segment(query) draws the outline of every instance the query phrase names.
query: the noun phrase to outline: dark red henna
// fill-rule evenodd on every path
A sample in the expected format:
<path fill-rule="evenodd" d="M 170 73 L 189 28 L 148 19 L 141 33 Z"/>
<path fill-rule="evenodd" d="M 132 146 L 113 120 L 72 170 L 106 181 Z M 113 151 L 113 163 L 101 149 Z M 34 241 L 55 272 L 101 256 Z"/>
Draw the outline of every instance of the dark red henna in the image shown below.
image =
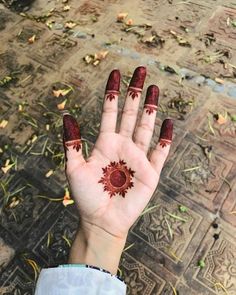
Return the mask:
<path fill-rule="evenodd" d="M 165 119 L 162 124 L 160 134 L 159 142 L 162 148 L 166 147 L 166 146 L 171 144 L 172 140 L 173 128 L 173 121 L 170 119 Z"/>
<path fill-rule="evenodd" d="M 108 100 L 112 101 L 119 93 L 120 83 L 120 74 L 119 70 L 113 70 L 110 74 L 107 82 L 105 94 L 106 100 L 110 99 Z"/>
<path fill-rule="evenodd" d="M 146 68 L 142 66 L 136 68 L 130 82 L 128 90 L 128 95 L 132 97 L 132 99 L 134 99 L 139 96 L 137 95 L 142 91 L 146 75 Z"/>
<path fill-rule="evenodd" d="M 120 160 L 119 162 L 112 162 L 107 166 L 104 168 L 102 168 L 103 172 L 103 176 L 99 182 L 97 183 L 102 183 L 104 186 L 104 191 L 107 191 L 110 197 L 110 198 L 116 194 L 121 195 L 123 198 L 127 192 L 129 188 L 133 187 L 132 177 L 133 177 L 135 172 L 133 171 L 129 168 L 127 168 L 126 164 L 124 161 Z"/>
<path fill-rule="evenodd" d="M 73 146 L 73 149 L 76 149 L 77 153 L 81 148 L 81 138 L 78 124 L 76 120 L 71 115 L 67 114 L 66 113 L 63 117 L 63 124 L 64 134 L 64 138 L 63 143 L 64 141 L 64 147 L 67 151 L 69 146 Z"/>
<path fill-rule="evenodd" d="M 152 85 L 148 87 L 145 101 L 144 105 L 144 109 L 146 109 L 146 113 L 151 114 L 155 111 L 157 111 L 158 100 L 159 96 L 159 89 L 156 85 Z"/>

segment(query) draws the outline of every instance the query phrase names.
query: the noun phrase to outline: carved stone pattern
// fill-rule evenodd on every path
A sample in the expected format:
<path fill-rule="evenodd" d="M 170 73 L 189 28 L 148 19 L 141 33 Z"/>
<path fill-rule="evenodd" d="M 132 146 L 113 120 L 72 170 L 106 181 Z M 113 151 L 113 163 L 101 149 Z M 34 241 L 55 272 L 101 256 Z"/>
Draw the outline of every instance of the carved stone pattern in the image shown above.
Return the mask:
<path fill-rule="evenodd" d="M 215 243 L 213 247 L 208 253 L 205 260 L 207 266 L 198 273 L 197 278 L 201 281 L 205 283 L 208 287 L 213 288 L 216 283 L 220 283 L 226 288 L 228 295 L 232 295 L 236 294 L 236 257 L 235 246 L 228 241 L 224 239 L 222 239 L 219 244 Z"/>
<path fill-rule="evenodd" d="M 150 295 L 154 294 L 159 295 L 165 284 L 165 281 L 161 279 L 161 278 L 157 276 L 143 265 L 139 263 L 132 257 L 128 254 L 124 252 L 120 267 L 123 273 L 124 278 L 127 285 L 127 295 Z"/>
<path fill-rule="evenodd" d="M 47 265 L 56 265 L 63 264 L 67 263 L 68 256 L 70 247 L 68 243 L 72 243 L 75 234 L 78 228 L 78 219 L 76 219 L 74 215 L 72 215 L 69 211 L 65 210 L 59 217 L 56 221 L 52 226 L 49 231 L 45 233 L 44 237 L 40 241 L 40 242 L 35 245 L 34 250 L 35 254 L 40 255 L 45 261 Z"/>
<path fill-rule="evenodd" d="M 170 173 L 171 178 L 176 182 L 185 186 L 189 189 L 194 190 L 203 196 L 207 198 L 213 200 L 215 195 L 220 189 L 223 183 L 222 177 L 226 177 L 232 167 L 232 163 L 222 157 L 216 156 L 218 155 L 213 155 L 209 165 L 207 158 L 203 154 L 201 148 L 196 145 L 192 145 L 191 143 L 184 143 L 186 144 L 182 153 L 182 154 L 179 158 L 174 164 L 172 170 Z M 190 171 L 183 171 L 191 168 L 195 168 Z"/>
<path fill-rule="evenodd" d="M 73 48 L 76 47 L 77 43 L 75 40 L 69 39 L 68 38 L 63 40 L 60 35 L 54 34 L 47 40 L 46 40 L 43 46 L 32 53 L 30 56 L 32 58 L 44 65 L 54 69 L 58 67 L 62 61 L 66 58 Z"/>
<path fill-rule="evenodd" d="M 174 253 L 177 257 L 181 259 L 199 224 L 201 220 L 201 218 L 197 213 L 190 210 L 184 213 L 180 213 L 178 209 L 178 203 L 172 200 L 172 204 L 165 202 L 161 199 L 158 199 L 160 206 L 155 209 L 150 213 L 145 214 L 138 220 L 137 224 L 133 230 L 132 228 L 132 232 L 140 238 L 142 235 L 146 242 L 155 249 L 162 252 L 166 255 L 173 261 L 176 263 L 179 261 L 170 253 Z M 177 219 L 168 215 L 168 213 L 184 218 L 186 222 Z M 168 228 L 167 221 L 172 231 L 172 237 Z"/>

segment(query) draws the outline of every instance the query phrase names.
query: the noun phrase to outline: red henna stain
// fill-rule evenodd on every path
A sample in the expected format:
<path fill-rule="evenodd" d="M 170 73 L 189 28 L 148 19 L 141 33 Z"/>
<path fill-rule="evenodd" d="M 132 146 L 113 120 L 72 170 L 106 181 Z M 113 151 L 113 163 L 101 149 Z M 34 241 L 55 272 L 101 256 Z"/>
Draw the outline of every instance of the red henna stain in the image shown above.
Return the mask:
<path fill-rule="evenodd" d="M 155 111 L 157 111 L 157 106 L 145 104 L 144 107 L 145 110 L 146 108 L 146 113 L 149 115 L 153 113 Z"/>
<path fill-rule="evenodd" d="M 162 124 L 160 134 L 159 142 L 162 148 L 166 147 L 166 146 L 171 144 L 172 140 L 173 128 L 173 121 L 170 119 L 165 119 Z"/>
<path fill-rule="evenodd" d="M 137 95 L 142 91 L 146 75 L 146 68 L 142 66 L 136 68 L 130 82 L 128 89 L 128 95 L 132 97 L 132 99 L 134 99 L 139 96 Z"/>
<path fill-rule="evenodd" d="M 157 110 L 158 101 L 159 95 L 159 89 L 156 85 L 152 85 L 148 87 L 146 96 L 144 105 L 144 109 L 146 109 L 146 113 L 151 114 L 155 111 Z"/>
<path fill-rule="evenodd" d="M 78 151 L 81 149 L 81 137 L 79 127 L 77 122 L 75 119 L 75 118 L 68 114 L 65 114 L 63 117 L 63 127 L 64 133 L 63 138 L 64 136 L 64 145 L 68 151 L 68 149 L 69 146 L 73 146 L 73 149 L 77 149 L 75 150 Z"/>
<path fill-rule="evenodd" d="M 111 101 L 119 94 L 120 82 L 120 74 L 119 70 L 115 69 L 110 74 L 107 82 L 105 94 L 106 100 L 110 100 Z"/>
<path fill-rule="evenodd" d="M 103 172 L 103 176 L 98 182 L 98 183 L 102 183 L 104 186 L 104 191 L 107 191 L 110 197 L 110 198 L 117 194 L 122 196 L 123 198 L 127 192 L 129 188 L 133 187 L 132 177 L 133 177 L 135 172 L 126 166 L 126 163 L 122 160 L 118 161 L 120 162 L 112 162 L 107 166 L 104 168 L 102 168 Z"/>

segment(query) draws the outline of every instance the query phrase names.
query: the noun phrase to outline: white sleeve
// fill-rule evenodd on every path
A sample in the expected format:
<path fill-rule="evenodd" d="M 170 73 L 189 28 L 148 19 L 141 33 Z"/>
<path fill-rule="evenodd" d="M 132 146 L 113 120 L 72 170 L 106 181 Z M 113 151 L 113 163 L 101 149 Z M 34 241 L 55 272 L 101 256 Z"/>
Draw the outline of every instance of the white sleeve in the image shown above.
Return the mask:
<path fill-rule="evenodd" d="M 96 269 L 83 267 L 57 267 L 53 268 L 43 269 L 40 274 L 38 279 L 36 288 L 35 295 L 98 295 L 126 295 L 126 287 L 125 283 L 120 280 L 115 276 L 101 271 Z"/>

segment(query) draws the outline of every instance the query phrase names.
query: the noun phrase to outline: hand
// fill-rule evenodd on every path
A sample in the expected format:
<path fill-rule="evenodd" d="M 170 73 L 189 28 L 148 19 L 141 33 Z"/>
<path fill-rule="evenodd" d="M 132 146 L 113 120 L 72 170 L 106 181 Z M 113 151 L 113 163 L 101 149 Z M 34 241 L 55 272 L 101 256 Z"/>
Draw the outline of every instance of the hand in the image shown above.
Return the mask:
<path fill-rule="evenodd" d="M 159 142 L 147 159 L 147 155 L 154 128 L 159 92 L 158 86 L 150 85 L 147 92 L 142 115 L 140 121 L 136 124 L 140 98 L 147 70 L 143 67 L 138 67 L 134 73 L 128 89 L 119 129 L 117 133 L 118 98 L 120 83 L 120 74 L 118 70 L 111 71 L 106 88 L 100 131 L 99 135 L 91 155 L 86 161 L 83 157 L 81 139 L 78 125 L 73 117 L 66 112 L 63 117 L 64 135 L 64 144 L 66 155 L 66 173 L 73 197 L 78 207 L 83 229 L 92 228 L 107 235 L 121 240 L 125 240 L 129 229 L 147 205 L 156 188 L 162 168 L 168 154 L 172 138 L 173 124 L 170 119 L 165 120 L 162 125 Z"/>

